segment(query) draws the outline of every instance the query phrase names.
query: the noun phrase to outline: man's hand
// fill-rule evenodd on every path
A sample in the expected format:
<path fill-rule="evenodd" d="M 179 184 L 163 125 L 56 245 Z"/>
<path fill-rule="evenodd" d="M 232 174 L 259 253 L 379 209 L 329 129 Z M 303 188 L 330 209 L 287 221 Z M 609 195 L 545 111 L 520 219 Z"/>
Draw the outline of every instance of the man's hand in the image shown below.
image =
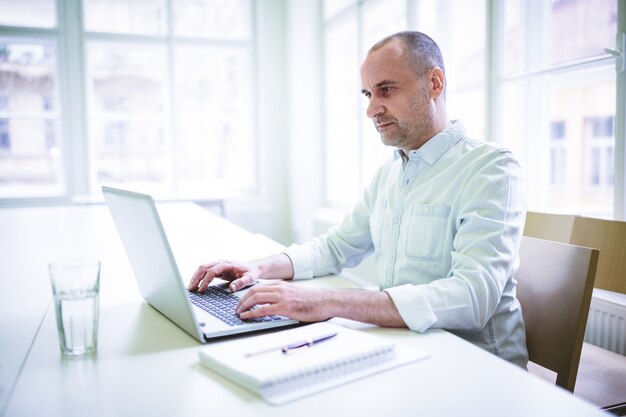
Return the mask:
<path fill-rule="evenodd" d="M 235 262 L 226 260 L 211 262 L 206 264 L 200 265 L 189 283 L 188 290 L 193 291 L 204 292 L 213 280 L 218 277 L 230 281 L 229 289 L 234 292 L 255 284 L 260 278 L 269 279 L 291 279 L 294 273 L 291 261 L 287 255 L 281 253 L 250 262 Z"/>
<path fill-rule="evenodd" d="M 229 288 L 232 292 L 236 291 L 256 283 L 260 275 L 260 270 L 254 263 L 240 262 L 235 262 L 223 260 L 204 264 L 199 266 L 197 270 L 194 274 L 189 284 L 188 289 L 192 291 L 204 292 L 213 280 L 218 277 L 230 281 Z"/>
<path fill-rule="evenodd" d="M 379 291 L 356 289 L 329 289 L 325 290 L 305 288 L 289 283 L 272 283 L 251 288 L 248 292 L 240 301 L 236 311 L 242 319 L 248 319 L 270 315 L 280 315 L 306 322 L 314 322 L 323 321 L 333 317 L 340 317 L 390 327 L 407 327 L 387 293 Z"/>
<path fill-rule="evenodd" d="M 249 290 L 247 294 L 241 299 L 236 310 L 241 319 L 248 319 L 275 314 L 306 322 L 314 322 L 323 321 L 335 316 L 337 312 L 334 305 L 335 299 L 332 291 L 315 289 L 302 288 L 295 285 L 280 282 L 255 287 Z M 250 309 L 257 306 L 254 310 Z"/>

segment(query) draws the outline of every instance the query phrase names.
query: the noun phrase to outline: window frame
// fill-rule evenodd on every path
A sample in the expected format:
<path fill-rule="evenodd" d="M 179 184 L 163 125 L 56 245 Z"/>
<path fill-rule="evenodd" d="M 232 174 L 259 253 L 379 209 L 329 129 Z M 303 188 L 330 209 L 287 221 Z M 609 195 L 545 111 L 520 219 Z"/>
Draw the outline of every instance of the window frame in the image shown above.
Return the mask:
<path fill-rule="evenodd" d="M 262 135 L 259 131 L 259 115 L 253 108 L 259 104 L 258 83 L 258 57 L 259 43 L 257 35 L 257 7 L 254 1 L 250 0 L 250 37 L 244 40 L 212 39 L 175 36 L 173 32 L 172 0 L 163 0 L 167 11 L 166 34 L 145 35 L 106 33 L 87 31 L 83 25 L 83 0 L 54 0 L 56 13 L 56 25 L 51 28 L 41 28 L 0 25 L 0 36 L 34 40 L 41 39 L 54 41 L 57 49 L 56 65 L 58 109 L 54 112 L 60 112 L 61 131 L 58 139 L 61 145 L 62 178 L 59 192 L 52 195 L 38 195 L 36 189 L 25 196 L 0 196 L 0 207 L 67 204 L 74 203 L 90 203 L 103 201 L 97 188 L 99 182 L 94 167 L 93 146 L 89 139 L 89 122 L 87 74 L 87 46 L 89 42 L 118 42 L 144 44 L 154 43 L 165 48 L 166 62 L 164 129 L 164 144 L 168 167 L 171 176 L 167 181 L 168 190 L 156 192 L 156 198 L 207 200 L 220 199 L 228 196 L 243 197 L 242 193 L 232 192 L 223 189 L 212 191 L 201 191 L 193 195 L 179 189 L 179 181 L 175 171 L 178 151 L 171 137 L 175 119 L 173 90 L 174 65 L 173 50 L 178 45 L 190 45 L 245 48 L 249 56 L 249 61 L 253 68 L 249 73 L 252 99 L 251 112 L 251 131 L 254 136 L 252 155 L 255 165 L 253 179 L 254 183 L 252 192 L 244 194 L 256 199 L 264 194 L 264 184 L 260 177 L 262 165 L 260 160 Z M 138 183 L 129 183 L 132 187 Z"/>

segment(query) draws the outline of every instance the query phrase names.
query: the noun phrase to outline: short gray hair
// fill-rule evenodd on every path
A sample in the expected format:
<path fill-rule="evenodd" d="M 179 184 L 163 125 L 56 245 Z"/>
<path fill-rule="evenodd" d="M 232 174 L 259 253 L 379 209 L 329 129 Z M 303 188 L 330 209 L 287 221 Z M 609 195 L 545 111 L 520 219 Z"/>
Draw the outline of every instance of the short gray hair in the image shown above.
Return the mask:
<path fill-rule="evenodd" d="M 368 53 L 375 51 L 395 39 L 400 39 L 403 43 L 405 47 L 405 54 L 411 65 L 419 76 L 426 70 L 435 67 L 440 67 L 445 76 L 445 69 L 442 55 L 439 47 L 435 41 L 425 34 L 417 31 L 403 31 L 388 36 L 378 42 L 371 47 Z"/>

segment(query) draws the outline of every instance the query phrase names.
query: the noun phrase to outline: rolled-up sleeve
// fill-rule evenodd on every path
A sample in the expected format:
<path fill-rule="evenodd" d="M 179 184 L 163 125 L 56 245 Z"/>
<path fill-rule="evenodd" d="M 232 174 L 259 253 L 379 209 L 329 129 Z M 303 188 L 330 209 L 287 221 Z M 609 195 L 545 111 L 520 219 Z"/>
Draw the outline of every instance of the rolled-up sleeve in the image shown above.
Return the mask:
<path fill-rule="evenodd" d="M 389 288 L 385 290 L 393 300 L 395 306 L 403 320 L 409 329 L 419 332 L 423 332 L 427 330 L 437 322 L 437 317 L 426 296 L 419 286 L 408 284 Z"/>
<path fill-rule="evenodd" d="M 293 280 L 305 279 L 313 278 L 313 274 L 310 260 L 306 248 L 301 245 L 295 245 L 295 244 L 288 247 L 284 252 L 284 253 L 290 258 L 294 272 Z"/>

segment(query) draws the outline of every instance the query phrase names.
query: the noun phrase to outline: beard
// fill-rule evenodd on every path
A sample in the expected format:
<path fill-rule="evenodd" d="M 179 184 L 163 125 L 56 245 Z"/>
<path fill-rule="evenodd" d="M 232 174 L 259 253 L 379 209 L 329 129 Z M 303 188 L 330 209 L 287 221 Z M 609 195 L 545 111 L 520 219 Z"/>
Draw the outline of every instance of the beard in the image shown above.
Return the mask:
<path fill-rule="evenodd" d="M 406 119 L 400 120 L 390 114 L 386 114 L 378 118 L 373 119 L 375 126 L 386 123 L 392 123 L 391 127 L 382 131 L 378 129 L 383 144 L 387 146 L 392 146 L 398 148 L 414 150 L 418 148 L 432 136 L 435 113 L 434 109 L 430 104 L 428 96 L 420 93 L 410 105 L 408 110 L 405 114 L 410 115 Z"/>

